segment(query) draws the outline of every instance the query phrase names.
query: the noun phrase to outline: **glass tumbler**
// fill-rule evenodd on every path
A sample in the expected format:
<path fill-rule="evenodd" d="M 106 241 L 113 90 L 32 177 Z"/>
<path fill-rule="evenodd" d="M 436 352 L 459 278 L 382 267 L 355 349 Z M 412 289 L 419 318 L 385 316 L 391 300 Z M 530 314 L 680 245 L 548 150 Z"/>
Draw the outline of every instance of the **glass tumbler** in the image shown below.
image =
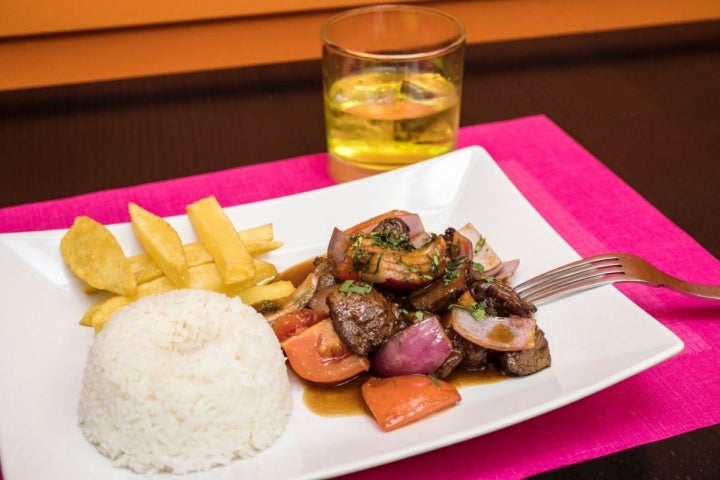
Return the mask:
<path fill-rule="evenodd" d="M 465 44 L 465 28 L 456 18 L 437 10 L 413 5 L 379 5 L 349 10 L 331 17 L 321 29 L 324 107 L 330 176 L 340 183 L 404 166 L 449 152 L 455 148 L 459 123 Z"/>

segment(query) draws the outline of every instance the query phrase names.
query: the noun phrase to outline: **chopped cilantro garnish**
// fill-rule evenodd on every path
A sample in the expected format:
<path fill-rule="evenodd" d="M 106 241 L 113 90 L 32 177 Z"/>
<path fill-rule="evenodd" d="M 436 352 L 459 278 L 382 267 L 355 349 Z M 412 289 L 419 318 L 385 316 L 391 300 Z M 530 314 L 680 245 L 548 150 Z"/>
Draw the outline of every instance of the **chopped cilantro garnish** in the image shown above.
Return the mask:
<path fill-rule="evenodd" d="M 443 278 L 444 285 L 448 285 L 454 279 L 458 278 L 459 274 L 459 266 L 467 259 L 463 256 L 460 256 L 450 260 L 446 267 Z"/>
<path fill-rule="evenodd" d="M 481 235 L 478 241 L 475 245 L 473 249 L 473 253 L 476 254 L 482 249 L 486 242 L 486 239 L 483 237 Z"/>
<path fill-rule="evenodd" d="M 467 305 L 453 304 L 448 307 L 449 309 L 454 308 L 461 308 L 469 312 L 474 319 L 478 321 L 483 320 L 486 315 L 486 302 L 482 301 Z"/>
<path fill-rule="evenodd" d="M 385 231 L 373 231 L 368 235 L 373 244 L 373 245 L 398 249 L 404 249 L 408 250 L 412 248 L 412 246 L 409 242 L 409 236 L 405 233 L 399 234 L 391 230 L 387 230 Z"/>
<path fill-rule="evenodd" d="M 484 319 L 486 315 L 486 306 L 485 302 L 478 302 L 471 305 L 469 310 L 474 319 L 479 321 Z"/>
<path fill-rule="evenodd" d="M 338 289 L 344 293 L 352 293 L 365 294 L 369 293 L 372 289 L 372 284 L 365 282 L 357 282 L 353 280 L 345 280 Z"/>

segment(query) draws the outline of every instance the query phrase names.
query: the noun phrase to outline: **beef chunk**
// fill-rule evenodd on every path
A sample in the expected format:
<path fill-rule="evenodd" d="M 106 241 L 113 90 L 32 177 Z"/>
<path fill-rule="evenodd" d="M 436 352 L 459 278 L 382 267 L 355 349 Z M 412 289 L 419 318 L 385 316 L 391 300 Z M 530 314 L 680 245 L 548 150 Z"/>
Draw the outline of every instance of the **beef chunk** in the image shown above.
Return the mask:
<path fill-rule="evenodd" d="M 336 284 L 336 280 L 333 273 L 334 263 L 325 257 L 317 257 L 314 261 L 314 267 L 313 274 L 317 277 L 318 281 L 317 289 L 306 305 L 313 310 L 319 313 L 322 318 L 327 318 L 329 315 L 329 310 L 326 301 L 328 295 L 334 289 Z"/>
<path fill-rule="evenodd" d="M 390 337 L 401 329 L 400 309 L 373 288 L 367 293 L 342 292 L 337 287 L 331 290 L 327 296 L 327 302 L 329 313 L 336 331 L 351 352 L 361 356 L 367 356 L 374 352 Z"/>
<path fill-rule="evenodd" d="M 372 232 L 378 235 L 382 242 L 388 244 L 392 245 L 397 248 L 400 247 L 402 248 L 409 247 L 409 227 L 401 218 L 387 218 L 389 219 L 384 219 L 374 228 Z"/>
<path fill-rule="evenodd" d="M 326 257 L 322 256 L 314 258 L 313 264 L 314 268 L 313 272 L 318 278 L 318 288 L 320 289 L 325 287 L 334 285 L 336 281 L 333 273 L 334 269 L 334 263 Z"/>
<path fill-rule="evenodd" d="M 448 356 L 441 366 L 431 373 L 432 376 L 440 379 L 445 378 L 451 374 L 454 370 L 462 361 L 464 357 L 464 353 L 460 349 L 453 348 Z"/>
<path fill-rule="evenodd" d="M 485 301 L 486 310 L 490 315 L 507 317 L 510 316 L 521 316 L 525 317 L 532 316 L 536 311 L 536 307 L 532 304 L 521 299 L 515 290 L 509 285 L 500 281 L 491 282 L 487 281 L 474 282 L 470 287 L 470 291 L 473 296 L 478 302 Z"/>
<path fill-rule="evenodd" d="M 458 337 L 462 339 L 463 343 L 464 357 L 460 365 L 467 370 L 482 370 L 486 368 L 488 364 L 488 349 L 469 341 L 458 335 Z"/>
<path fill-rule="evenodd" d="M 444 276 L 432 282 L 426 286 L 411 293 L 408 299 L 410 305 L 413 309 L 417 310 L 440 313 L 446 311 L 449 306 L 457 301 L 461 294 L 467 290 L 466 282 L 471 269 L 471 262 L 466 260 L 451 266 L 446 272 Z"/>
<path fill-rule="evenodd" d="M 320 318 L 326 318 L 330 316 L 329 309 L 327 302 L 327 297 L 335 288 L 334 284 L 329 286 L 319 287 L 318 288 L 308 302 L 307 307 L 317 312 L 320 316 Z"/>
<path fill-rule="evenodd" d="M 462 368 L 468 370 L 484 370 L 488 365 L 488 355 L 489 351 L 484 347 L 474 344 L 458 334 L 452 329 L 445 329 L 452 344 L 452 350 L 448 357 L 441 366 L 431 374 L 438 378 L 444 378 L 451 374 L 455 368 Z"/>
<path fill-rule="evenodd" d="M 551 365 L 551 357 L 548 343 L 541 329 L 537 327 L 535 335 L 535 345 L 532 349 L 510 352 L 500 352 L 497 358 L 498 368 L 502 371 L 513 375 L 522 376 L 535 373 Z"/>

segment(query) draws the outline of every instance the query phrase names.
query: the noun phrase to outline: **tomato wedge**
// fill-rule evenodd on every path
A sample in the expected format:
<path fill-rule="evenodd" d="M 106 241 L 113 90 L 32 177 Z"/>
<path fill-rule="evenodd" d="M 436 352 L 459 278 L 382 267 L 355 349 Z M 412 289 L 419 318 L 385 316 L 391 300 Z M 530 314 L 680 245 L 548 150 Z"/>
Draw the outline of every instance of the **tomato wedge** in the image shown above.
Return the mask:
<path fill-rule="evenodd" d="M 307 308 L 302 309 L 285 313 L 274 320 L 271 326 L 279 341 L 283 342 L 289 338 L 300 333 L 316 323 L 320 320 L 318 312 Z"/>
<path fill-rule="evenodd" d="M 338 384 L 355 377 L 362 372 L 369 370 L 370 362 L 366 357 L 362 357 L 350 352 L 334 330 L 331 319 L 325 319 L 311 326 L 300 333 L 289 338 L 281 343 L 292 369 L 300 377 L 311 382 L 325 384 Z"/>
<path fill-rule="evenodd" d="M 394 430 L 426 417 L 432 414 L 451 407 L 460 402 L 461 396 L 455 387 L 449 383 L 439 379 L 423 375 L 405 375 L 385 378 L 372 377 L 363 384 L 361 389 L 363 398 L 381 429 L 386 432 Z"/>

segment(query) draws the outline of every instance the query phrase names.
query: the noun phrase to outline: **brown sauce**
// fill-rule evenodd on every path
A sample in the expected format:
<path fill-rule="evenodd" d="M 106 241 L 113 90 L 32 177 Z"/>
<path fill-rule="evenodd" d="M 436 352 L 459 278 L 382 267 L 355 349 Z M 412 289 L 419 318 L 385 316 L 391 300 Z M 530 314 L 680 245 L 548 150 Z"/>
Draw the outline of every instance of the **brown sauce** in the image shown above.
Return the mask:
<path fill-rule="evenodd" d="M 493 327 L 488 336 L 489 339 L 495 342 L 505 344 L 510 344 L 514 339 L 514 335 L 513 331 L 504 324 L 498 323 Z"/>
<path fill-rule="evenodd" d="M 314 262 L 315 258 L 310 258 L 286 269 L 279 273 L 278 280 L 291 281 L 294 286 L 296 287 L 301 284 L 304 279 L 314 270 Z"/>
<path fill-rule="evenodd" d="M 359 376 L 352 380 L 341 385 L 325 386 L 311 384 L 306 382 L 303 396 L 303 400 L 308 409 L 314 413 L 319 415 L 328 417 L 335 416 L 345 416 L 369 414 L 361 393 L 361 386 L 370 376 L 366 374 Z"/>
<path fill-rule="evenodd" d="M 316 385 L 305 382 L 304 387 L 303 401 L 309 410 L 318 415 L 327 417 L 361 415 L 370 413 L 362 397 L 361 386 L 371 375 L 364 374 L 344 384 L 335 386 L 324 386 Z M 452 384 L 459 389 L 472 386 L 495 383 L 509 378 L 493 368 L 481 371 L 470 371 L 458 370 L 454 372 L 445 380 Z"/>
<path fill-rule="evenodd" d="M 493 368 L 489 368 L 479 371 L 471 371 L 458 369 L 452 372 L 445 380 L 447 381 L 459 389 L 464 387 L 468 387 L 478 385 L 493 384 L 509 378 L 501 372 Z"/>
<path fill-rule="evenodd" d="M 325 386 L 304 382 L 303 401 L 310 411 L 318 415 L 329 417 L 336 416 L 345 416 L 370 414 L 361 394 L 361 386 L 371 375 L 363 374 L 348 382 L 341 385 Z M 455 370 L 446 380 L 458 389 L 478 385 L 495 383 L 508 378 L 495 369 L 487 369 L 482 371 Z M 291 281 L 296 287 L 314 270 L 314 258 L 310 258 L 286 269 L 279 274 L 279 279 Z M 508 332 L 492 332 L 501 337 L 506 337 Z"/>

